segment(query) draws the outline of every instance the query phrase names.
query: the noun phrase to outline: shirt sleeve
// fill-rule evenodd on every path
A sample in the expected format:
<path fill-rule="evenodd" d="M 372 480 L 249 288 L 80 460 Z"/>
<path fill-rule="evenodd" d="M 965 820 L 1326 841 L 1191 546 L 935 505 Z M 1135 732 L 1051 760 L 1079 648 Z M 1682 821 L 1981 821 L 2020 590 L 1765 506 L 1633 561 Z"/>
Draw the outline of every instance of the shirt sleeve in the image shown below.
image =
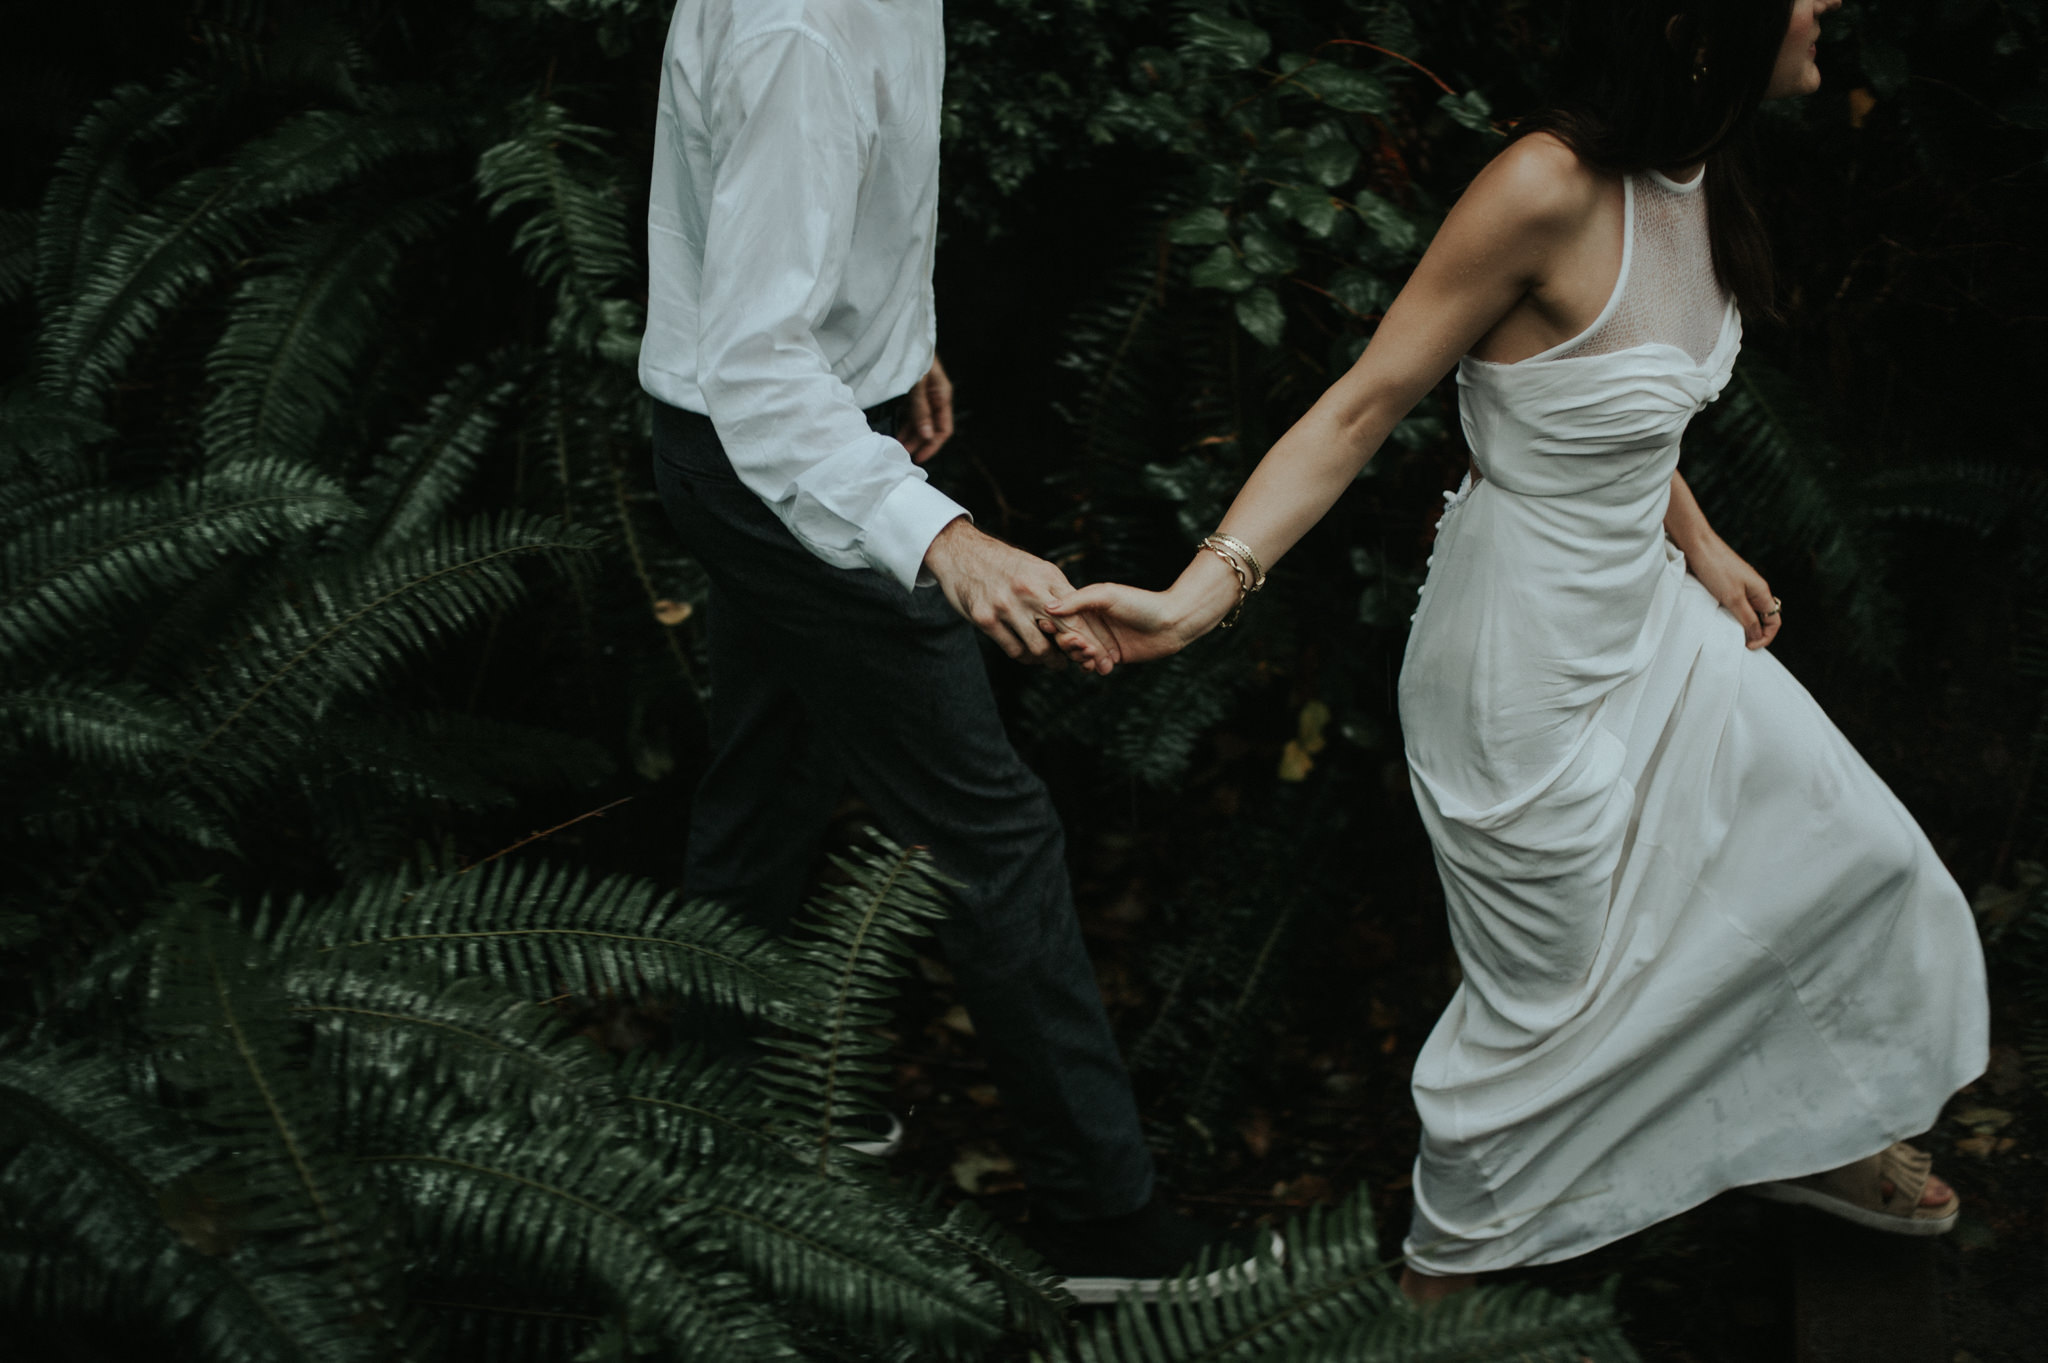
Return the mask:
<path fill-rule="evenodd" d="M 898 440 L 872 431 L 851 389 L 836 376 L 814 333 L 834 305 L 853 242 L 858 195 L 874 137 L 844 70 L 820 37 L 801 28 L 752 35 L 735 46 L 711 93 L 709 122 L 717 171 L 706 229 L 700 319 L 698 381 L 711 419 L 736 473 L 807 549 L 831 563 L 863 562 L 911 587 L 919 582 L 925 551 L 942 527 L 966 512 L 929 483 Z"/>

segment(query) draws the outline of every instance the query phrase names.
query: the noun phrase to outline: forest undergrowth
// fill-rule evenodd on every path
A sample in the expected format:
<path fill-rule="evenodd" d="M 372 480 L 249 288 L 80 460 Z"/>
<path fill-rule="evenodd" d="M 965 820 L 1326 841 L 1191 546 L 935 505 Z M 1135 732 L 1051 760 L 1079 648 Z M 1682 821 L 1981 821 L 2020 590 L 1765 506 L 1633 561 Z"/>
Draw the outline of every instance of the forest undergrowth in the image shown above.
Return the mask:
<path fill-rule="evenodd" d="M 51 1359 L 515 1358 L 1650 1359 L 1692 1363 L 1790 1358 L 1807 1222 L 1727 1198 L 1576 1262 L 1518 1276 L 1425 1321 L 1392 1293 L 1416 1134 L 1407 1071 L 1456 981 L 1433 864 L 1410 801 L 1391 689 L 1438 509 L 1466 462 L 1448 385 L 1425 401 L 1227 639 L 1103 680 L 993 666 L 1011 729 L 1061 805 L 1084 925 L 1172 1195 L 1189 1211 L 1284 1224 L 1301 1253 L 1213 1308 L 1078 1314 L 1008 1229 L 1024 1211 L 999 1103 L 930 933 L 944 872 L 843 815 L 804 927 L 779 941 L 673 895 L 702 744 L 704 577 L 652 499 L 646 405 L 631 370 L 645 292 L 638 236 L 665 6 L 654 0 L 305 0 L 48 6 L 0 62 L 13 147 L 0 187 L 0 768 L 9 872 L 0 901 L 0 1305 L 12 1341 Z M 1930 1262 L 1957 1363 L 2041 1358 L 2048 1245 L 2048 483 L 2038 385 L 2048 101 L 2039 0 L 1866 0 L 1829 23 L 1823 95 L 1760 123 L 1785 291 L 1782 321 L 1751 326 L 1736 381 L 1688 436 L 1687 471 L 1715 523 L 1789 602 L 1779 653 L 1913 811 L 1975 903 L 1994 973 L 1994 1061 L 1928 1139 L 1969 1210 Z M 1165 581 L 1269 442 L 1360 349 L 1455 194 L 1545 88 L 1551 16 L 1514 0 L 952 0 L 940 345 L 960 388 L 961 433 L 932 471 L 983 523 L 1089 580 Z M 839 1148 L 847 1122 L 881 1104 L 909 1116 L 910 1149 L 886 1168 Z"/>

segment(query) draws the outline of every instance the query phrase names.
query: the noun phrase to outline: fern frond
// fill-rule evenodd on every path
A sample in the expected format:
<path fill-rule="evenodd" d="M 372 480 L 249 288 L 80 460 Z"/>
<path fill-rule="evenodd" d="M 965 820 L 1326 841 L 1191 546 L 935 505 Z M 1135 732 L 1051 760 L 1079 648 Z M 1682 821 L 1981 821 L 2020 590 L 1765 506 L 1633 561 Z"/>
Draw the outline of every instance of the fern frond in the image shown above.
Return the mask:
<path fill-rule="evenodd" d="M 958 1202 L 939 1220 L 926 1226 L 926 1233 L 950 1252 L 971 1263 L 994 1284 L 1004 1300 L 1012 1327 L 1031 1334 L 1052 1335 L 1061 1330 L 1065 1312 L 1076 1303 L 1062 1282 L 1035 1252 L 1023 1245 L 973 1201 Z"/>
<path fill-rule="evenodd" d="M 743 1360 L 789 1357 L 776 1321 L 751 1301 L 742 1277 L 716 1263 L 722 1246 L 712 1234 L 709 1215 L 675 1200 L 682 1183 L 646 1151 L 600 1126 L 536 1128 L 521 1115 L 501 1110 L 466 1120 L 454 1119 L 446 1104 L 415 1091 L 393 1093 L 371 1129 L 385 1145 L 362 1156 L 390 1196 L 406 1205 L 409 1226 L 443 1262 L 490 1261 L 498 1274 L 549 1285 L 552 1290 L 601 1295 L 609 1313 L 630 1317 L 689 1357 Z"/>
<path fill-rule="evenodd" d="M 259 772 L 287 767 L 303 746 L 303 736 L 342 697 L 363 693 L 438 640 L 511 605 L 524 589 L 515 565 L 522 559 L 541 558 L 560 564 L 593 548 L 595 536 L 515 513 L 456 526 L 378 554 L 352 554 L 320 566 L 299 582 L 281 582 L 252 606 L 237 634 L 240 647 L 222 658 L 193 701 L 199 736 L 172 777 L 191 774 L 220 795 Z"/>
<path fill-rule="evenodd" d="M 167 1331 L 183 1328 L 202 1356 L 225 1361 L 300 1357 L 341 1360 L 371 1355 L 330 1345 L 328 1332 L 309 1328 L 289 1299 L 289 1288 L 265 1272 L 259 1255 L 244 1243 L 251 1232 L 246 1207 L 231 1184 L 214 1178 L 206 1167 L 214 1152 L 180 1136 L 161 1105 L 139 1100 L 128 1090 L 129 1067 L 111 1056 L 73 1047 L 33 1049 L 0 1059 L 0 1205 L 31 1234 L 0 1280 L 0 1302 L 14 1311 L 33 1312 L 55 1274 L 83 1274 L 118 1293 L 123 1314 L 149 1318 Z M 67 1283 L 64 1295 L 76 1305 L 78 1292 Z"/>
<path fill-rule="evenodd" d="M 643 1048 L 627 1055 L 616 1080 L 627 1106 L 622 1119 L 646 1139 L 687 1165 L 714 1162 L 746 1164 L 787 1176 L 802 1165 L 801 1152 L 773 1134 L 773 1110 L 765 1100 L 749 1060 L 702 1050 L 686 1044 L 665 1053 Z"/>
<path fill-rule="evenodd" d="M 2048 566 L 2048 477 L 2035 468 L 1987 462 L 1941 461 L 1876 474 L 1864 480 L 1859 494 L 1869 515 L 1886 522 L 1927 522 L 1946 525 L 1984 539 L 2010 537 L 2015 551 L 2015 573 L 2022 581 L 2039 581 Z"/>
<path fill-rule="evenodd" d="M 73 679 L 0 693 L 0 733 L 50 749 L 75 763 L 134 776 L 148 773 L 192 741 L 189 726 L 173 705 L 140 687 L 115 683 L 100 687 Z"/>
<path fill-rule="evenodd" d="M 1728 387 L 1695 428 L 1699 435 L 1688 444 L 1687 478 L 1721 535 L 1762 566 L 1773 553 L 1810 560 L 1854 650 L 1870 662 L 1885 662 L 1897 648 L 1896 606 L 1883 587 L 1883 554 L 1858 506 L 1853 482 L 1842 474 L 1840 458 L 1819 430 L 1814 415 L 1789 380 L 1752 360 L 1739 365 Z"/>
<path fill-rule="evenodd" d="M 359 113 L 315 109 L 293 116 L 273 132 L 241 146 L 226 165 L 203 167 L 174 184 L 132 217 L 83 268 L 74 293 L 47 308 L 43 339 L 45 384 L 51 392 L 90 409 L 156 321 L 246 252 L 257 224 L 280 207 L 351 184 L 376 165 L 399 156 L 431 154 L 452 147 L 458 126 L 442 109 L 400 107 Z"/>
<path fill-rule="evenodd" d="M 60 157 L 38 216 L 36 251 L 38 299 L 45 318 L 51 315 L 80 288 L 82 271 L 97 258 L 140 201 L 140 191 L 129 170 L 128 157 L 178 130 L 216 91 L 181 72 L 158 87 L 125 85 L 93 107 Z"/>
<path fill-rule="evenodd" d="M 745 1166 L 698 1165 L 679 1194 L 681 1204 L 708 1214 L 764 1297 L 801 1307 L 857 1335 L 916 1338 L 929 1352 L 957 1358 L 998 1337 L 1007 1322 L 1005 1303 L 994 1286 L 976 1277 L 967 1261 L 941 1252 L 938 1243 L 880 1213 L 880 1198 L 859 1184 L 813 1177 L 764 1178 Z"/>
<path fill-rule="evenodd" d="M 312 1023 L 315 1037 L 314 1066 L 335 1081 L 342 1096 L 380 1084 L 424 1083 L 437 1092 L 455 1094 L 472 1111 L 509 1103 L 525 1106 L 540 1121 L 592 1115 L 614 1104 L 611 1064 L 592 1040 L 569 1030 L 553 1010 L 474 979 L 443 979 L 431 974 L 374 968 L 332 956 L 288 965 L 278 979 L 290 1016 Z"/>
<path fill-rule="evenodd" d="M 1317 1207 L 1287 1226 L 1285 1264 L 1273 1263 L 1270 1250 L 1262 1251 L 1255 1274 L 1231 1268 L 1225 1288 L 1212 1294 L 1195 1290 L 1192 1285 L 1217 1267 L 1210 1252 L 1171 1285 L 1155 1308 L 1126 1298 L 1111 1316 L 1080 1332 L 1076 1342 L 1081 1363 L 1220 1363 L 1224 1360 L 1263 1361 L 1364 1325 L 1388 1311 L 1402 1309 L 1386 1263 L 1380 1260 L 1369 1198 L 1362 1191 L 1335 1207 Z"/>
<path fill-rule="evenodd" d="M 1249 630 L 1218 635 L 1146 669 L 1122 669 L 1103 680 L 1048 674 L 1025 692 L 1025 714 L 1035 736 L 1067 738 L 1099 753 L 1114 768 L 1153 788 L 1167 788 L 1184 776 L 1202 739 L 1228 716 L 1236 701 L 1260 676 Z"/>
<path fill-rule="evenodd" d="M 398 1267 L 361 1174 L 330 1145 L 334 1118 L 291 1053 L 293 1034 L 270 972 L 255 946 L 198 896 L 187 894 L 163 927 L 149 985 L 147 1024 L 163 1048 L 165 1072 L 191 1103 L 197 1137 L 218 1152 L 207 1173 L 241 1203 L 240 1221 L 271 1276 L 292 1280 L 289 1300 L 321 1340 L 319 1353 L 336 1357 L 387 1358 L 411 1333 L 400 1298 Z"/>
<path fill-rule="evenodd" d="M 550 326 L 551 341 L 568 351 L 596 353 L 621 362 L 636 354 L 641 310 L 624 293 L 635 268 L 625 223 L 623 178 L 601 147 L 602 129 L 572 122 L 561 105 L 536 96 L 516 103 L 510 113 L 516 131 L 478 157 L 477 184 L 491 218 L 531 209 L 513 237 L 530 278 L 557 293 L 557 309 Z"/>
<path fill-rule="evenodd" d="M 502 409 L 515 387 L 502 366 L 464 365 L 429 403 L 426 420 L 399 433 L 359 490 L 367 515 L 351 539 L 375 551 L 418 536 L 435 523 L 465 484 L 498 425 Z"/>
<path fill-rule="evenodd" d="M 875 1110 L 889 1071 L 879 1058 L 884 1045 L 873 1033 L 890 1020 L 886 1004 L 915 957 L 918 945 L 946 913 L 941 888 L 947 884 L 923 848 L 902 848 L 870 828 L 866 845 L 832 861 L 847 883 L 825 887 L 802 914 L 790 942 L 796 959 L 795 996 L 807 1002 L 784 1019 L 797 1037 L 768 1039 L 764 1044 L 776 1051 L 759 1069 L 762 1080 L 774 1094 L 809 1162 L 821 1173 L 829 1173 L 843 1158 L 841 1125 L 850 1114 Z"/>
<path fill-rule="evenodd" d="M 395 273 L 406 247 L 436 231 L 448 218 L 447 206 L 433 201 L 387 199 L 371 195 L 331 217 L 293 228 L 236 291 L 227 326 L 207 357 L 207 378 L 216 390 L 202 417 L 202 444 L 214 463 L 276 456 L 310 462 L 325 426 L 350 398 L 353 382 L 390 310 Z"/>
<path fill-rule="evenodd" d="M 1497 1360 L 1501 1363 L 1639 1363 L 1622 1331 L 1611 1288 L 1601 1293 L 1559 1297 L 1522 1285 L 1486 1285 L 1454 1296 L 1425 1311 L 1399 1304 L 1365 1325 L 1267 1357 L 1278 1363 L 1461 1363 Z"/>
<path fill-rule="evenodd" d="M 495 863 L 414 886 L 401 881 L 366 882 L 325 903 L 294 902 L 259 923 L 258 933 L 277 947 L 418 961 L 450 975 L 481 975 L 522 998 L 541 999 L 568 993 L 592 999 L 611 993 L 676 995 L 758 1015 L 782 1008 L 790 973 L 784 949 L 758 930 L 705 901 L 686 901 L 647 882 L 625 876 L 594 878 L 586 871 L 514 862 Z"/>
<path fill-rule="evenodd" d="M 11 536 L 23 517 L 55 514 L 89 493 L 76 457 L 82 450 L 112 438 L 112 429 L 86 413 L 48 397 L 31 383 L 20 379 L 0 393 L 0 536 Z"/>
<path fill-rule="evenodd" d="M 0 309 L 11 305 L 26 293 L 34 278 L 35 267 L 34 240 L 35 216 L 27 211 L 0 212 Z"/>
<path fill-rule="evenodd" d="M 84 499 L 61 493 L 47 519 L 33 520 L 34 502 L 21 507 L 10 517 L 18 527 L 0 550 L 0 658 L 21 663 L 99 629 L 101 621 L 137 601 L 148 600 L 198 575 L 226 555 L 253 553 L 299 533 L 353 514 L 354 508 L 335 485 L 310 469 L 279 461 L 262 461 L 136 492 L 105 491 Z"/>

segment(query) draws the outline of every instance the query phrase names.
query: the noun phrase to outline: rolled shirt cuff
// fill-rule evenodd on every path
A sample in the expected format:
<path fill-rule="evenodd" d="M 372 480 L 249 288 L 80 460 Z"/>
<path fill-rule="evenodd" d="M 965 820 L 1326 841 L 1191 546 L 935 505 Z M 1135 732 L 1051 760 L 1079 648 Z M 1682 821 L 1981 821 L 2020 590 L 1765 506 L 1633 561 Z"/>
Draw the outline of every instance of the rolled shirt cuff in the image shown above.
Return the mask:
<path fill-rule="evenodd" d="M 878 505 L 865 528 L 860 551 L 872 566 L 894 578 L 908 589 L 931 585 L 934 580 L 923 568 L 924 555 L 939 532 L 953 520 L 970 514 L 916 473 L 905 477 Z"/>

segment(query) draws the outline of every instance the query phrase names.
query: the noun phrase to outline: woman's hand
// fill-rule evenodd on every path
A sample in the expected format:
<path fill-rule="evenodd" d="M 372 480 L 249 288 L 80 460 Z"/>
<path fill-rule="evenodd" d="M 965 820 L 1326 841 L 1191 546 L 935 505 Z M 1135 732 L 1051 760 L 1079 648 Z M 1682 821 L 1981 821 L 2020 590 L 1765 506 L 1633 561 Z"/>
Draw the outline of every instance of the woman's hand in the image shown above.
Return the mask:
<path fill-rule="evenodd" d="M 1783 617 L 1765 579 L 1721 539 L 1710 532 L 1699 537 L 1685 552 L 1689 569 L 1744 628 L 1749 650 L 1768 647 L 1778 634 Z"/>
<path fill-rule="evenodd" d="M 1171 655 L 1216 626 L 1239 603 L 1240 587 L 1234 571 L 1215 553 L 1199 551 L 1169 592 L 1153 592 L 1112 583 L 1091 584 L 1045 607 L 1054 620 L 1045 627 L 1048 633 L 1061 629 L 1055 641 L 1077 662 L 1105 675 L 1114 663 L 1146 661 Z M 1090 648 L 1090 641 L 1074 633 L 1076 625 L 1085 626 L 1108 647 L 1107 655 Z"/>
<path fill-rule="evenodd" d="M 1181 650 L 1190 638 L 1181 630 L 1169 593 L 1147 591 L 1118 584 L 1100 583 L 1084 587 L 1047 607 L 1047 613 L 1062 622 L 1081 616 L 1094 626 L 1094 634 L 1108 643 L 1108 663 L 1134 663 L 1168 656 Z M 1084 637 L 1070 630 L 1059 634 L 1056 641 L 1079 663 L 1089 667 L 1096 657 L 1087 650 Z M 1096 664 L 1093 670 L 1106 673 L 1108 668 Z"/>

